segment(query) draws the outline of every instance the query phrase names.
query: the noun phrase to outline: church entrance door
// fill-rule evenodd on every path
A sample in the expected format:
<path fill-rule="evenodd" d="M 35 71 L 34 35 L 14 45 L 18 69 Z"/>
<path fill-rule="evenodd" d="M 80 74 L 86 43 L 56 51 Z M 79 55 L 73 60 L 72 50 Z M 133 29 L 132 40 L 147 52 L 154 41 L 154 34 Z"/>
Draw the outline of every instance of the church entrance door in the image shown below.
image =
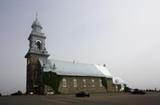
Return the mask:
<path fill-rule="evenodd" d="M 34 94 L 38 94 L 38 86 L 36 84 L 34 87 Z"/>

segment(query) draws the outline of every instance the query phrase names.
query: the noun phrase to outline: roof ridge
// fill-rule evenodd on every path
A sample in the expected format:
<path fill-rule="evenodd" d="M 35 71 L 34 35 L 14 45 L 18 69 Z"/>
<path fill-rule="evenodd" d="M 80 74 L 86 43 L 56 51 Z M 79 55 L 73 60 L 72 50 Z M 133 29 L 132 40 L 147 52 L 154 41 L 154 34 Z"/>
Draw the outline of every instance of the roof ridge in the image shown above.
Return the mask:
<path fill-rule="evenodd" d="M 90 64 L 86 63 L 76 62 L 73 60 L 74 61 L 64 60 L 52 59 L 48 59 L 50 60 L 63 62 L 76 64 L 89 65 L 97 65 L 95 64 Z"/>

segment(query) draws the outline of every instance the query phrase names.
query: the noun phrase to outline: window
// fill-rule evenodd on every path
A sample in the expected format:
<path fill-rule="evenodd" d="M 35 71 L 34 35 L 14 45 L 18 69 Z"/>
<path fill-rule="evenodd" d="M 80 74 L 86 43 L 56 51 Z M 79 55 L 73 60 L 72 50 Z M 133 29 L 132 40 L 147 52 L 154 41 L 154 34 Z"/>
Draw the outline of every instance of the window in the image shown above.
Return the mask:
<path fill-rule="evenodd" d="M 36 43 L 37 49 L 41 50 L 42 48 L 42 44 L 40 40 L 36 40 Z"/>
<path fill-rule="evenodd" d="M 30 64 L 30 58 L 27 59 L 27 64 Z"/>
<path fill-rule="evenodd" d="M 101 88 L 102 86 L 102 80 L 100 78 L 99 82 Z"/>
<path fill-rule="evenodd" d="M 62 81 L 63 83 L 63 87 L 67 87 L 67 82 L 65 78 L 64 77 Z"/>
<path fill-rule="evenodd" d="M 73 79 L 73 87 L 77 87 L 77 80 L 75 79 Z"/>
<path fill-rule="evenodd" d="M 86 79 L 83 79 L 83 87 L 86 87 Z"/>
<path fill-rule="evenodd" d="M 116 91 L 118 91 L 118 86 L 116 84 L 115 89 L 116 87 Z"/>
<path fill-rule="evenodd" d="M 92 86 L 93 87 L 95 87 L 95 83 L 94 79 L 91 80 Z"/>

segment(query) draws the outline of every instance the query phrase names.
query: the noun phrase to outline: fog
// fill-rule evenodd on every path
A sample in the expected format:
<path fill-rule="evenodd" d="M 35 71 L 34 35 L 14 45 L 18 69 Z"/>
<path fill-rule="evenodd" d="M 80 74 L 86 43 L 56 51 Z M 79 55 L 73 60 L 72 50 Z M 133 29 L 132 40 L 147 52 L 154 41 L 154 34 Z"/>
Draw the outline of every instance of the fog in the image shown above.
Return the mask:
<path fill-rule="evenodd" d="M 47 37 L 46 42 L 46 47 L 52 59 L 56 59 L 79 62 L 91 64 L 106 64 L 106 67 L 109 69 L 113 76 L 121 77 L 129 87 L 136 88 L 144 88 L 142 89 L 150 88 L 154 89 L 155 88 L 160 89 L 160 49 L 160 16 L 159 12 L 160 8 L 160 0 L 38 0 L 1 0 L 0 3 L 0 74 L 0 93 L 9 94 L 18 90 L 22 90 L 25 91 L 26 83 L 26 60 L 24 57 L 27 52 L 29 47 L 29 43 L 27 39 L 31 31 L 31 25 L 35 18 L 36 11 L 38 14 L 38 19 L 43 27 L 43 31 Z"/>

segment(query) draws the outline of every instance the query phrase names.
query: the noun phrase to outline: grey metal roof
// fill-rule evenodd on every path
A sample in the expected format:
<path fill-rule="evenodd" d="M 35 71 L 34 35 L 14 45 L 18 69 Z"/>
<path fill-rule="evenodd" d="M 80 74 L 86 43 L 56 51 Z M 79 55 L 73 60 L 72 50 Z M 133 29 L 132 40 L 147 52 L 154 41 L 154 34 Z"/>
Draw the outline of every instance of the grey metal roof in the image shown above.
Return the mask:
<path fill-rule="evenodd" d="M 41 65 L 44 65 L 45 64 L 44 68 L 44 72 L 47 71 L 51 71 L 55 72 L 59 75 L 63 75 L 78 76 L 88 76 L 103 77 L 112 78 L 112 76 L 108 69 L 102 65 L 90 64 L 77 63 L 73 62 L 66 61 L 56 60 L 47 60 L 47 62 L 42 62 L 44 61 L 40 60 Z"/>
<path fill-rule="evenodd" d="M 116 84 L 125 84 L 125 82 L 119 77 L 113 77 L 113 83 Z"/>

